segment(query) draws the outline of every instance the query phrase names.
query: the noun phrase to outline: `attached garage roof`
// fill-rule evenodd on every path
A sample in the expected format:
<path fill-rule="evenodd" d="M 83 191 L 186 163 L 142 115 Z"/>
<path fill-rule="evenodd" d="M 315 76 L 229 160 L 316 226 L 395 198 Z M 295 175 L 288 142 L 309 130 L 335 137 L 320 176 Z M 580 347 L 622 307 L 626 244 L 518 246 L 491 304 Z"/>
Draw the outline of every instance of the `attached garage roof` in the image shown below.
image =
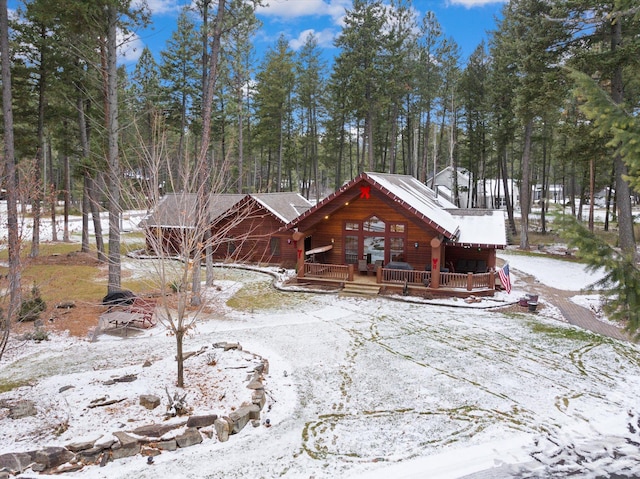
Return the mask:
<path fill-rule="evenodd" d="M 507 243 L 507 239 L 505 215 L 504 211 L 500 210 L 468 209 L 457 209 L 453 210 L 448 210 L 460 226 L 460 233 L 455 243 L 455 245 L 477 247 L 506 247 Z"/>

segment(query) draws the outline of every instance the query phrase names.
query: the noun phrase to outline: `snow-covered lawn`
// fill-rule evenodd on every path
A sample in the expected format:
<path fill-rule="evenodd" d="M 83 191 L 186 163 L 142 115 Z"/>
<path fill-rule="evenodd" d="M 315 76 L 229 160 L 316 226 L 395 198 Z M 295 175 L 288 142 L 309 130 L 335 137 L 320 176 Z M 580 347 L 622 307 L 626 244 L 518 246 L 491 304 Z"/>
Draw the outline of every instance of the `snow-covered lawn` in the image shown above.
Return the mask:
<path fill-rule="evenodd" d="M 364 299 L 322 294 L 285 293 L 282 307 L 262 310 L 258 299 L 253 309 L 241 311 L 226 308 L 220 313 L 202 320 L 184 348 L 193 352 L 223 341 L 240 343 L 244 349 L 269 359 L 270 369 L 264 380 L 269 399 L 261 417 L 273 426 L 248 427 L 222 444 L 214 436 L 199 445 L 160 455 L 150 467 L 141 455 L 87 468 L 66 477 L 99 478 L 338 478 L 453 478 L 498 466 L 496 477 L 508 477 L 519 469 L 527 470 L 527 477 L 562 477 L 577 470 L 583 478 L 623 471 L 640 474 L 638 422 L 640 377 L 639 347 L 581 331 L 554 319 L 554 314 L 505 313 L 485 309 L 409 303 L 381 298 Z M 157 327 L 146 334 L 126 339 L 103 335 L 94 343 L 63 338 L 25 347 L 0 363 L 0 382 L 29 380 L 31 384 L 0 395 L 0 401 L 24 396 L 36 400 L 39 410 L 35 419 L 12 420 L 0 413 L 0 454 L 49 445 L 64 445 L 79 437 L 90 437 L 161 421 L 163 411 L 151 413 L 136 404 L 139 394 L 155 394 L 165 399 L 165 385 L 172 391 L 175 378 L 174 340 Z M 233 351 L 217 353 L 218 365 L 206 365 L 208 352 L 187 360 L 188 399 L 196 412 L 226 413 L 249 393 L 242 384 L 247 373 L 238 367 L 246 360 Z M 517 271 L 535 274 L 541 282 L 563 275 L 588 282 L 582 266 L 538 257 L 531 273 L 526 264 L 533 259 L 507 254 L 518 288 Z M 220 298 L 221 302 L 241 284 L 262 294 L 270 277 L 259 273 L 230 271 L 219 274 Z M 89 402 L 106 394 L 113 398 L 125 397 L 118 418 L 88 407 Z M 136 373 L 138 380 L 104 390 L 105 380 Z M 51 430 L 59 421 L 68 421 L 68 429 L 57 437 Z M 59 392 L 66 384 L 76 387 Z"/>

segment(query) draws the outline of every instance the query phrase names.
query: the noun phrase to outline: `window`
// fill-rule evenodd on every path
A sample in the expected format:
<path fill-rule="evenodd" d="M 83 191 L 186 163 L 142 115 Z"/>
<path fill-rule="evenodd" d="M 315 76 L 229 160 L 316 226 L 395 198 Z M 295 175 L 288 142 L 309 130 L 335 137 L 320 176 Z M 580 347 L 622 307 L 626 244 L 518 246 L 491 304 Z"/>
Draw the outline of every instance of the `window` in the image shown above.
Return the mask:
<path fill-rule="evenodd" d="M 356 264 L 358 259 L 358 244 L 359 236 L 345 236 L 345 264 Z"/>
<path fill-rule="evenodd" d="M 281 238 L 275 237 L 271 237 L 270 240 L 270 254 L 273 256 L 280 256 L 281 246 Z"/>
<path fill-rule="evenodd" d="M 390 232 L 393 233 L 404 233 L 405 231 L 405 224 L 391 224 L 390 227 Z"/>
<path fill-rule="evenodd" d="M 346 222 L 345 226 L 345 230 L 348 231 L 359 231 L 360 229 L 360 223 L 358 222 Z"/>
<path fill-rule="evenodd" d="M 404 237 L 395 237 L 389 238 L 389 248 L 391 261 L 406 261 L 404 254 Z"/>
<path fill-rule="evenodd" d="M 386 227 L 385 223 L 376 216 L 373 216 L 367 220 L 363 222 L 363 231 L 368 232 L 380 233 L 384 234 Z"/>

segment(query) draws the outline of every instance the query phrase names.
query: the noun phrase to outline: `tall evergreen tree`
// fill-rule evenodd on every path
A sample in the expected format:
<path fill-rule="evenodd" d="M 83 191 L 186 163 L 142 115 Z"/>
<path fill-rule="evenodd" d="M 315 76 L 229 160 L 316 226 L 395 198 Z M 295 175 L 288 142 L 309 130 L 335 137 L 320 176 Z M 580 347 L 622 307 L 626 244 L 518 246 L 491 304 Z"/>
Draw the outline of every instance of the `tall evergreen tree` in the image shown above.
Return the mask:
<path fill-rule="evenodd" d="M 515 111 L 523 130 L 523 139 L 521 169 L 520 205 L 521 213 L 520 248 L 529 249 L 529 212 L 531 204 L 531 195 L 532 143 L 534 135 L 535 120 L 559 102 L 559 91 L 562 87 L 562 77 L 558 65 L 561 54 L 555 46 L 562 43 L 567 37 L 567 32 L 561 25 L 548 19 L 551 8 L 549 3 L 539 0 L 517 0 L 509 3 L 504 10 L 504 17 L 498 28 L 504 31 L 502 39 L 507 41 L 507 47 L 516 71 Z"/>
<path fill-rule="evenodd" d="M 632 84 L 630 80 L 638 76 L 638 50 L 640 46 L 640 38 L 637 33 L 640 26 L 640 15 L 635 0 L 618 0 L 604 1 L 584 0 L 580 2 L 556 2 L 556 9 L 551 12 L 550 18 L 571 32 L 570 41 L 565 42 L 572 53 L 571 64 L 581 71 L 598 77 L 603 85 L 607 85 L 612 101 L 617 104 L 624 104 L 628 95 L 626 88 Z M 631 207 L 631 191 L 627 179 L 627 167 L 620 153 L 613 155 L 612 159 L 615 175 L 615 187 L 618 211 L 619 245 L 627 252 L 635 252 L 636 242 L 633 227 L 633 215 Z"/>
<path fill-rule="evenodd" d="M 285 151 L 286 130 L 291 112 L 291 101 L 295 77 L 293 57 L 293 52 L 289 49 L 288 44 L 284 37 L 280 36 L 274 48 L 268 50 L 256 76 L 256 91 L 254 99 L 256 111 L 256 126 L 257 134 L 260 138 L 260 143 L 267 152 L 267 177 L 269 185 L 274 184 L 273 191 L 282 191 L 282 184 L 283 166 Z M 273 181 L 271 175 L 271 157 L 276 157 L 276 166 Z M 267 186 L 268 191 L 272 188 Z"/>
<path fill-rule="evenodd" d="M 201 73 L 198 59 L 201 55 L 201 46 L 197 37 L 196 25 L 191 21 L 188 10 L 184 9 L 178 17 L 176 30 L 172 34 L 165 47 L 160 53 L 161 59 L 160 72 L 161 84 L 167 97 L 166 102 L 167 124 L 177 132 L 178 137 L 177 148 L 171 153 L 173 158 L 171 172 L 172 181 L 169 187 L 178 190 L 184 187 L 179 179 L 184 176 L 181 172 L 183 168 L 188 168 L 185 140 L 186 131 L 191 130 L 193 134 L 198 134 L 192 123 L 195 118 L 193 110 L 198 101 L 201 81 Z"/>
<path fill-rule="evenodd" d="M 496 171 L 490 171 L 489 164 L 489 134 L 488 130 L 490 118 L 488 92 L 489 58 L 486 51 L 484 41 L 473 52 L 462 75 L 460 88 L 465 114 L 466 132 L 464 144 L 464 153 L 467 159 L 466 166 L 472 179 L 472 185 L 462 185 L 470 189 L 469 194 L 470 205 L 462 205 L 468 207 L 487 206 L 483 201 L 479 203 L 477 188 L 478 183 L 483 183 L 482 192 L 486 191 L 486 177 L 497 178 Z"/>
<path fill-rule="evenodd" d="M 249 124 L 249 96 L 248 92 L 253 66 L 254 47 L 251 40 L 261 24 L 255 15 L 255 10 L 254 6 L 240 0 L 234 0 L 231 7 L 233 11 L 238 12 L 234 16 L 236 21 L 231 30 L 224 48 L 227 68 L 229 69 L 230 83 L 234 109 L 232 113 L 236 119 L 237 169 L 236 192 L 243 193 L 245 186 L 249 186 L 248 178 L 245 172 L 245 131 Z"/>
<path fill-rule="evenodd" d="M 374 149 L 375 151 L 374 121 L 380 110 L 380 89 L 382 85 L 382 55 L 385 42 L 385 33 L 383 29 L 387 14 L 386 9 L 380 0 L 355 0 L 352 9 L 348 10 L 344 20 L 345 26 L 336 40 L 335 45 L 342 50 L 335 61 L 338 67 L 343 73 L 346 82 L 348 106 L 355 114 L 357 122 L 363 133 L 363 143 L 362 159 L 359 166 L 359 170 L 367 169 L 371 171 L 375 170 Z"/>
<path fill-rule="evenodd" d="M 422 182 L 426 184 L 429 168 L 429 154 L 432 150 L 431 144 L 432 138 L 432 119 L 435 106 L 435 102 L 441 81 L 439 54 L 444 40 L 441 27 L 434 13 L 428 10 L 423 18 L 418 43 L 418 67 L 415 75 L 420 79 L 417 83 L 420 117 L 424 117 L 422 140 L 422 149 L 420 165 L 420 170 L 415 174 Z M 435 170 L 431 178 L 435 178 Z"/>
<path fill-rule="evenodd" d="M 324 95 L 325 81 L 322 74 L 327 64 L 321 60 L 321 53 L 318 47 L 316 37 L 310 33 L 298 55 L 297 70 L 297 99 L 300 107 L 303 127 L 303 155 L 306 160 L 304 168 L 306 173 L 309 168 L 310 174 L 302 176 L 309 179 L 305 183 L 314 185 L 314 196 L 317 202 L 321 199 L 321 192 L 319 172 L 319 154 L 320 140 L 319 127 L 322 117 L 322 96 Z M 307 188 L 307 199 L 309 196 L 309 189 Z"/>
<path fill-rule="evenodd" d="M 15 179 L 15 159 L 12 102 L 11 86 L 12 87 L 10 66 L 12 56 L 9 47 L 9 28 L 7 4 L 6 0 L 0 0 L 0 60 L 2 87 L 2 110 L 4 142 L 4 181 L 7 191 L 7 215 L 8 237 L 9 271 L 9 305 L 8 310 L 0 315 L 0 358 L 5 351 L 10 331 L 11 322 L 21 302 L 21 280 L 19 232 L 17 208 L 17 187 Z"/>

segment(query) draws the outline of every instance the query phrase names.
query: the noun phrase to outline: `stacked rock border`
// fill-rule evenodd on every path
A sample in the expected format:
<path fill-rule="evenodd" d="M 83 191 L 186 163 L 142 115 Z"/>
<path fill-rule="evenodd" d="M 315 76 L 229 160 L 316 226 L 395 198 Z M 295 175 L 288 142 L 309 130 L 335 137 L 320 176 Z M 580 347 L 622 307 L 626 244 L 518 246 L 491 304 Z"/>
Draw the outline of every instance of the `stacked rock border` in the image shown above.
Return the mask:
<path fill-rule="evenodd" d="M 239 433 L 250 422 L 255 428 L 261 425 L 261 413 L 267 401 L 267 397 L 264 386 L 264 376 L 269 374 L 269 361 L 260 355 L 243 350 L 239 343 L 217 343 L 212 346 L 227 351 L 235 348 L 260 361 L 247 378 L 247 387 L 251 392 L 251 399 L 241 404 L 227 416 L 219 416 L 215 414 L 189 416 L 185 421 L 168 424 L 151 424 L 128 431 L 117 431 L 93 440 L 73 442 L 64 446 L 53 446 L 27 452 L 7 453 L 0 455 L 0 479 L 4 479 L 24 472 L 29 469 L 37 473 L 56 474 L 78 471 L 89 465 L 105 466 L 108 462 L 137 455 L 146 456 L 149 464 L 153 463 L 153 457 L 163 453 L 200 444 L 203 440 L 203 436 L 212 437 L 214 430 L 219 442 L 227 442 L 232 435 Z M 170 432 L 186 426 L 185 431 L 171 437 Z M 144 395 L 139 398 L 142 405 L 150 401 L 150 396 Z M 207 429 L 213 425 L 213 430 Z"/>

